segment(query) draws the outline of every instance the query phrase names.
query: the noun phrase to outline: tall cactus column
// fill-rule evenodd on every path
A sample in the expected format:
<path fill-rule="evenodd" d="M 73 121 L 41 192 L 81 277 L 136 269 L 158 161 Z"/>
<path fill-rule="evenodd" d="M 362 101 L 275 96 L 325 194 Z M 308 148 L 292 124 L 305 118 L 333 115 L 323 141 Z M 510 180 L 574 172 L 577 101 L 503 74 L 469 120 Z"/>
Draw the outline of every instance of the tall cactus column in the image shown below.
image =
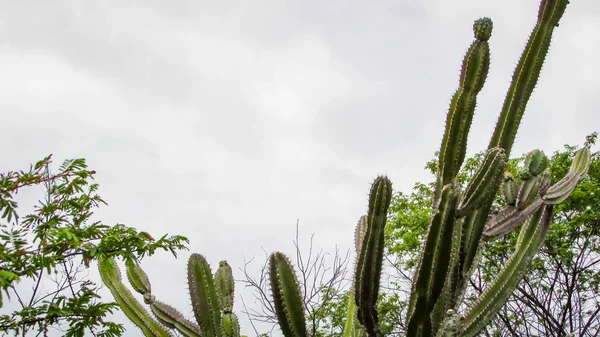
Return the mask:
<path fill-rule="evenodd" d="M 380 330 L 379 321 L 377 314 L 377 302 L 380 284 L 380 277 L 382 268 L 384 247 L 384 236 L 388 210 L 392 196 L 392 185 L 390 180 L 384 176 L 379 176 L 372 185 L 369 198 L 369 202 L 366 225 L 366 230 L 363 239 L 356 268 L 355 283 L 355 298 L 357 309 L 357 315 L 360 322 L 364 327 L 369 336 L 383 336 Z"/>
<path fill-rule="evenodd" d="M 568 0 L 541 0 L 538 12 L 538 20 L 531 34 L 513 75 L 512 82 L 505 99 L 501 113 L 488 148 L 500 147 L 505 150 L 507 157 L 509 157 L 520 123 L 531 95 L 537 83 L 543 63 L 548 52 L 554 28 L 559 26 L 559 22 L 563 15 L 569 2 Z"/>

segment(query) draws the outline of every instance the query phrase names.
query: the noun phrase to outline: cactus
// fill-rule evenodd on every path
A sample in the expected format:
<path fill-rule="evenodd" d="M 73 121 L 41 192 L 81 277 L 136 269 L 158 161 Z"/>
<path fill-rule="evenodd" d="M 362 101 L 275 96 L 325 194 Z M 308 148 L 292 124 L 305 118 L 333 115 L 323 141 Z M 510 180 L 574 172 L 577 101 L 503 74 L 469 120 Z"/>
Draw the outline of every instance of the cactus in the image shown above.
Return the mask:
<path fill-rule="evenodd" d="M 349 300 L 347 327 L 344 332 L 344 336 L 361 336 L 363 329 L 370 335 L 383 336 L 379 329 L 377 317 L 376 302 L 378 295 L 384 244 L 384 229 L 387 218 L 387 212 L 392 198 L 392 188 L 390 180 L 385 175 L 376 178 L 371 188 L 367 215 L 360 218 L 355 230 L 355 245 L 358 255 L 352 293 Z M 307 336 L 302 295 L 294 270 L 289 259 L 283 253 L 277 252 L 270 255 L 269 275 L 275 312 L 282 332 L 285 337 L 303 337 Z M 354 322 L 356 317 L 362 326 Z"/>
<path fill-rule="evenodd" d="M 358 264 L 358 258 L 360 255 L 364 238 L 367 230 L 367 222 L 368 216 L 363 214 L 360 218 L 355 228 L 355 251 L 357 254 L 357 259 L 355 262 L 355 273 L 349 295 L 347 305 L 347 314 L 346 323 L 342 335 L 344 337 L 359 337 L 366 332 L 358 320 L 356 302 L 355 296 L 357 268 Z"/>
<path fill-rule="evenodd" d="M 523 168 L 516 177 L 504 173 L 516 135 L 528 101 L 536 84 L 553 34 L 568 4 L 568 0 L 541 0 L 536 24 L 518 63 L 484 159 L 465 189 L 461 190 L 457 177 L 465 157 L 468 135 L 475 110 L 477 95 L 484 86 L 490 62 L 489 40 L 492 32 L 492 21 L 488 18 L 477 19 L 473 27 L 475 38 L 463 59 L 458 88 L 451 100 L 439 154 L 439 162 L 432 206 L 432 218 L 425 240 L 410 294 L 406 325 L 406 337 L 452 336 L 468 337 L 474 336 L 487 325 L 505 303 L 526 272 L 531 261 L 543 243 L 552 223 L 553 207 L 566 199 L 585 176 L 590 162 L 590 152 L 586 147 L 577 152 L 569 173 L 560 181 L 551 186 L 548 159 L 541 150 L 533 150 L 525 158 Z M 391 182 L 385 177 L 379 177 L 371 187 L 365 228 L 359 226 L 355 235 L 359 255 L 354 282 L 354 297 L 358 319 L 369 337 L 382 337 L 376 308 L 383 253 L 383 236 L 387 210 L 391 196 Z M 476 302 L 464 311 L 459 311 L 467 284 L 486 242 L 510 232 L 522 224 L 513 255 Z M 277 252 L 273 261 L 282 271 L 272 269 L 271 278 L 278 317 L 285 336 L 304 336 L 306 331 L 301 329 L 304 318 L 301 303 L 292 301 L 300 294 L 291 264 Z M 492 207 L 499 189 L 507 205 L 503 210 L 492 212 Z M 349 319 L 344 336 L 350 336 L 352 332 L 353 307 L 349 306 Z"/>
<path fill-rule="evenodd" d="M 289 259 L 282 253 L 276 252 L 270 255 L 269 262 L 269 275 L 271 286 L 273 302 L 278 322 L 284 336 L 287 337 L 306 337 L 307 333 L 304 309 L 300 287 L 294 270 Z"/>
<path fill-rule="evenodd" d="M 134 290 L 143 295 L 144 302 L 149 305 L 156 321 L 151 316 L 133 296 L 122 282 L 119 269 L 114 259 L 103 259 L 99 264 L 99 270 L 104 283 L 109 289 L 126 315 L 141 329 L 145 336 L 172 336 L 165 328 L 177 330 L 181 335 L 188 337 L 240 337 L 238 317 L 232 312 L 234 296 L 234 282 L 231 268 L 226 261 L 221 261 L 218 269 L 213 277 L 209 266 L 205 258 L 198 254 L 192 254 L 188 262 L 188 281 L 193 310 L 197 323 L 187 320 L 179 311 L 168 305 L 157 300 L 152 293 L 150 281 L 145 273 L 135 261 L 127 261 L 126 266 L 128 280 Z"/>

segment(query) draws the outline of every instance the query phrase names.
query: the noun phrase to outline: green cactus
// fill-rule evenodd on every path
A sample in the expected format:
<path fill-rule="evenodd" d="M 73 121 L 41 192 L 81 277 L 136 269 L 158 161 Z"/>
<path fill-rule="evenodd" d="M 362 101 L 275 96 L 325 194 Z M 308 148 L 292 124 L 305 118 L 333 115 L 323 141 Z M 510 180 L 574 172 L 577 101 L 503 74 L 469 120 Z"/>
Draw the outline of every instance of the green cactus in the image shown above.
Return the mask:
<path fill-rule="evenodd" d="M 376 178 L 371 188 L 367 215 L 360 218 L 355 230 L 355 245 L 358 256 L 353 284 L 353 291 L 350 296 L 348 307 L 348 321 L 344 332 L 344 336 L 360 336 L 364 328 L 369 334 L 382 335 L 379 329 L 377 317 L 376 302 L 378 295 L 384 244 L 384 230 L 392 194 L 392 188 L 390 180 L 385 175 Z M 302 337 L 307 336 L 304 310 L 300 288 L 293 268 L 288 258 L 283 253 L 277 252 L 270 255 L 269 275 L 275 312 L 282 332 L 285 337 Z M 360 324 L 355 321 L 357 317 Z"/>
<path fill-rule="evenodd" d="M 475 336 L 500 310 L 524 275 L 531 261 L 544 241 L 552 222 L 553 206 L 565 200 L 587 173 L 590 160 L 590 151 L 584 148 L 577 152 L 570 171 L 562 180 L 551 186 L 548 159 L 541 150 L 531 151 L 524 160 L 524 167 L 516 177 L 509 174 L 503 174 L 527 103 L 536 84 L 549 47 L 552 35 L 568 4 L 568 0 L 541 0 L 538 15 L 538 21 L 520 58 L 483 162 L 463 192 L 458 184 L 457 177 L 465 157 L 468 136 L 475 109 L 477 95 L 484 85 L 490 62 L 489 41 L 492 31 L 492 22 L 488 17 L 477 20 L 473 26 L 475 38 L 463 59 L 458 88 L 451 100 L 439 155 L 439 164 L 432 205 L 432 217 L 415 275 L 409 301 L 406 325 L 406 337 L 454 336 Z M 391 184 L 386 177 L 378 177 L 371 189 L 366 226 L 356 229 L 355 241 L 360 248 L 354 281 L 354 297 L 358 319 L 370 337 L 382 337 L 376 307 L 383 253 L 383 236 L 387 209 L 391 195 Z M 459 312 L 467 284 L 486 242 L 510 232 L 522 224 L 513 255 L 477 301 L 465 311 Z M 284 275 L 295 275 L 289 263 L 277 262 L 285 265 L 285 273 L 272 270 L 271 277 L 278 316 L 285 336 L 304 336 L 305 330 L 299 329 L 305 320 L 299 299 L 295 304 L 281 294 L 285 288 L 296 297 L 300 294 L 295 278 L 284 279 Z M 492 212 L 492 206 L 500 189 L 507 207 L 497 212 Z M 344 335 L 352 335 L 353 306 L 349 306 L 349 317 Z M 292 330 L 291 322 L 297 322 Z M 277 261 L 288 261 L 280 257 Z"/>
<path fill-rule="evenodd" d="M 347 314 L 346 323 L 342 335 L 344 337 L 360 337 L 365 331 L 358 320 L 355 294 L 358 260 L 362 247 L 363 242 L 367 229 L 367 222 L 368 216 L 363 214 L 360 218 L 355 228 L 355 251 L 357 254 L 357 258 L 355 262 L 355 272 L 347 303 Z"/>
<path fill-rule="evenodd" d="M 304 308 L 300 287 L 294 270 L 289 259 L 282 252 L 276 252 L 270 255 L 269 262 L 269 276 L 271 287 L 273 302 L 278 322 L 284 336 L 287 337 L 304 337 L 308 336 L 306 326 Z"/>
<path fill-rule="evenodd" d="M 390 180 L 384 176 L 377 177 L 372 185 L 370 194 L 366 225 L 366 230 L 362 242 L 357 262 L 355 280 L 355 297 L 358 319 L 369 335 L 378 336 L 382 336 L 379 326 L 377 314 L 377 300 L 379 291 L 380 277 L 383 259 L 384 241 L 384 231 L 387 218 L 387 213 L 392 197 L 392 186 Z"/>
<path fill-rule="evenodd" d="M 234 282 L 231 268 L 226 261 L 221 261 L 220 266 L 213 277 L 209 266 L 205 258 L 198 254 L 192 254 L 188 262 L 188 284 L 193 310 L 197 323 L 187 320 L 179 311 L 168 305 L 157 300 L 151 291 L 151 284 L 145 272 L 133 260 L 126 263 L 128 280 L 134 290 L 143 295 L 144 302 L 149 305 L 156 321 L 149 314 L 133 296 L 121 281 L 120 271 L 114 259 L 103 259 L 99 264 L 99 270 L 104 283 L 109 289 L 126 315 L 141 329 L 145 336 L 172 336 L 165 328 L 177 330 L 181 335 L 188 337 L 240 337 L 238 317 L 232 312 L 234 296 Z"/>
<path fill-rule="evenodd" d="M 529 265 L 543 243 L 552 223 L 554 206 L 564 201 L 586 175 L 591 159 L 587 147 L 578 151 L 566 176 L 551 187 L 547 156 L 540 150 L 531 151 L 525 158 L 523 168 L 516 177 L 504 172 L 522 118 L 549 49 L 552 35 L 567 7 L 568 0 L 541 0 L 536 24 L 517 65 L 483 162 L 463 191 L 457 177 L 465 159 L 468 136 L 475 111 L 477 96 L 484 86 L 490 63 L 490 49 L 488 43 L 492 33 L 492 21 L 488 18 L 478 19 L 473 26 L 475 39 L 463 59 L 458 88 L 451 99 L 439 154 L 438 170 L 432 205 L 432 217 L 412 285 L 406 320 L 406 337 L 469 337 L 477 335 L 493 318 L 508 299 L 526 272 Z M 139 304 L 121 282 L 120 271 L 113 260 L 100 261 L 99 267 L 103 280 L 127 315 L 148 336 L 170 336 L 159 322 L 188 336 L 220 337 L 240 335 L 237 317 L 231 312 L 233 304 L 233 281 L 229 265 L 223 261 L 214 277 L 205 259 L 201 255 L 193 254 L 188 265 L 188 279 L 194 314 L 198 324 L 188 321 L 176 310 L 155 300 L 147 277 L 135 263 L 127 263 L 129 281 L 135 290 L 143 294 L 158 322 Z M 349 300 L 347 325 L 343 336 L 355 336 L 364 333 L 371 337 L 382 337 L 377 309 L 387 215 L 392 195 L 392 184 L 386 176 L 380 176 L 372 183 L 368 203 L 368 213 L 360 220 L 355 233 L 355 243 L 358 255 L 352 292 Z M 269 256 L 269 276 L 275 313 L 284 337 L 308 337 L 302 293 L 291 261 L 280 251 Z M 513 254 L 474 304 L 460 312 L 466 287 L 486 242 L 510 233 L 520 226 L 520 230 Z M 492 212 L 492 207 L 499 189 L 507 205 L 504 209 Z"/>
<path fill-rule="evenodd" d="M 482 18 L 475 22 L 473 28 L 476 39 L 471 45 L 464 58 L 460 76 L 460 86 L 452 98 L 446 121 L 446 127 L 440 151 L 439 166 L 439 177 L 435 197 L 438 198 L 443 186 L 452 182 L 458 173 L 466 155 L 467 138 L 475 110 L 477 94 L 483 87 L 489 69 L 490 57 L 488 41 L 491 36 L 492 28 L 492 21 L 488 18 Z"/>

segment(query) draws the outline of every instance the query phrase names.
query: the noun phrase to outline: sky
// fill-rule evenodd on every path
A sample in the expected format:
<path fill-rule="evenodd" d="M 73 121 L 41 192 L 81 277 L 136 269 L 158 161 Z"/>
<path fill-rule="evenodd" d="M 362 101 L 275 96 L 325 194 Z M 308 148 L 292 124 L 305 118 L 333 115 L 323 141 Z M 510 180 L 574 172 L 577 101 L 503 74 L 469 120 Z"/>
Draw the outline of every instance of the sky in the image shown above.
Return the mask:
<path fill-rule="evenodd" d="M 52 153 L 57 164 L 68 158 L 84 158 L 95 171 L 100 194 L 109 204 L 95 214 L 106 224 L 124 223 L 157 236 L 167 233 L 188 236 L 190 250 L 176 260 L 168 253 L 160 253 L 142 262 L 157 295 L 187 314 L 192 313 L 185 278 L 186 258 L 193 252 L 204 254 L 214 269 L 224 258 L 233 266 L 235 279 L 244 278 L 239 268 L 254 255 L 257 260 L 249 268 L 257 276 L 266 252 L 295 253 L 293 241 L 298 220 L 302 248 L 306 251 L 312 233 L 316 250 L 350 249 L 355 222 L 365 212 L 369 185 L 378 174 L 388 174 L 396 191 L 410 192 L 414 183 L 431 179 L 424 166 L 439 148 L 449 101 L 457 87 L 460 63 L 473 38 L 472 21 L 487 15 L 493 19 L 490 72 L 479 99 L 469 141 L 468 156 L 486 148 L 515 66 L 536 19 L 539 0 L 482 0 L 282 1 L 268 0 L 176 1 L 140 0 L 68 1 L 0 0 L 0 111 L 3 143 L 0 171 L 20 169 Z M 599 130 L 600 44 L 600 1 L 572 0 L 557 30 L 538 84 L 529 103 L 512 154 L 521 154 L 537 147 L 549 154 L 567 144 L 582 144 L 586 135 Z M 244 334 L 255 335 L 242 313 L 240 295 L 252 306 L 252 294 L 238 282 L 236 307 Z M 139 333 L 122 315 L 114 317 L 129 328 L 128 337 Z"/>

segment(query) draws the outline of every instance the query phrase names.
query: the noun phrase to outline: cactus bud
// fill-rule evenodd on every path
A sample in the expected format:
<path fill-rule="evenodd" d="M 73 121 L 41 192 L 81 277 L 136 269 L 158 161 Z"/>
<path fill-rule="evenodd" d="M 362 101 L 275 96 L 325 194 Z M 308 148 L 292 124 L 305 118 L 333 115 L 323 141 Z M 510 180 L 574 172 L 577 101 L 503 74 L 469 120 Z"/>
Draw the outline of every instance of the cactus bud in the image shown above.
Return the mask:
<path fill-rule="evenodd" d="M 515 206 L 518 196 L 519 186 L 510 173 L 506 172 L 504 176 L 504 181 L 502 185 L 502 193 L 505 203 L 510 206 Z"/>
<path fill-rule="evenodd" d="M 521 186 L 519 190 L 519 194 L 517 200 L 516 207 L 518 210 L 522 210 L 530 204 L 537 198 L 541 183 L 541 181 L 538 177 L 533 176 L 529 179 L 524 181 Z"/>
<path fill-rule="evenodd" d="M 540 185 L 539 192 L 540 195 L 544 195 L 547 191 L 551 185 L 551 173 L 549 168 L 547 168 L 543 173 L 541 176 L 541 181 Z"/>
<path fill-rule="evenodd" d="M 487 41 L 490 39 L 493 27 L 493 23 L 491 19 L 487 17 L 486 17 L 476 20 L 473 26 L 474 33 L 477 40 L 483 41 Z"/>
<path fill-rule="evenodd" d="M 547 168 L 549 163 L 548 159 L 542 151 L 536 149 L 527 154 L 525 161 L 525 169 L 534 176 L 537 176 L 543 172 Z"/>

